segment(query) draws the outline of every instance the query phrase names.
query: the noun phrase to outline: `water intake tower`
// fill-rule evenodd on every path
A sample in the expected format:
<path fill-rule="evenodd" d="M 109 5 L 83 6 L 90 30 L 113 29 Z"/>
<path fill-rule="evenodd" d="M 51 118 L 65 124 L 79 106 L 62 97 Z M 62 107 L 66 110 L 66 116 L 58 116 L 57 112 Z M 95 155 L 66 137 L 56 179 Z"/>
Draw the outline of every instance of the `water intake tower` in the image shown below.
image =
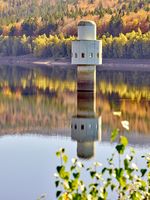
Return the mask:
<path fill-rule="evenodd" d="M 77 141 L 77 153 L 79 157 L 86 158 L 91 158 L 94 154 L 94 141 L 100 140 L 101 130 L 101 117 L 96 117 L 96 65 L 102 64 L 102 41 L 96 39 L 96 26 L 95 22 L 87 20 L 79 21 L 78 28 L 78 39 L 72 42 L 72 64 L 77 65 L 77 115 L 72 117 L 71 128 L 71 135 L 72 139 Z"/>

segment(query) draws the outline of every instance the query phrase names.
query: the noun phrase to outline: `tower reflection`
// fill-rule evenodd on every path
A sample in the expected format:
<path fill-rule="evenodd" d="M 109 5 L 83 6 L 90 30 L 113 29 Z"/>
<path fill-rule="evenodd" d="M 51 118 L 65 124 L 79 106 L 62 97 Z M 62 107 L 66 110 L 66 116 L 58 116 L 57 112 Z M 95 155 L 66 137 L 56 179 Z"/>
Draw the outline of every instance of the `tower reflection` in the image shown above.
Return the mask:
<path fill-rule="evenodd" d="M 77 156 L 81 158 L 88 159 L 94 156 L 95 152 L 95 142 L 101 140 L 101 117 L 98 117 L 96 113 L 96 66 L 82 66 L 78 66 L 77 71 L 77 115 L 72 117 L 71 128 L 71 138 L 76 141 L 77 141 Z"/>
<path fill-rule="evenodd" d="M 102 64 L 102 41 L 96 40 L 96 26 L 95 22 L 87 20 L 81 20 L 78 25 L 78 39 L 72 42 L 72 64 L 77 64 L 77 116 L 72 117 L 71 128 L 71 135 L 72 139 L 77 141 L 77 153 L 78 157 L 85 158 L 90 158 L 94 155 L 95 143 L 100 137 L 101 118 L 96 116 L 96 65 Z"/>

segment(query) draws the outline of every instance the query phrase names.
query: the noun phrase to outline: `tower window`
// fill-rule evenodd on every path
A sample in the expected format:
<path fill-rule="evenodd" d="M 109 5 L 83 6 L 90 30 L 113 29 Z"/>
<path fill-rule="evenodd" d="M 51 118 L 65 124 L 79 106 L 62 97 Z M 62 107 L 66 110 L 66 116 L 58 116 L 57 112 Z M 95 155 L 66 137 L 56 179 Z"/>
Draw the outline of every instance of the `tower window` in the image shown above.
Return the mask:
<path fill-rule="evenodd" d="M 90 53 L 89 57 L 92 58 L 93 58 L 93 53 Z"/>
<path fill-rule="evenodd" d="M 77 125 L 75 123 L 74 129 L 76 130 L 77 129 Z"/>
<path fill-rule="evenodd" d="M 85 58 L 85 53 L 81 53 L 81 57 L 84 58 Z"/>
<path fill-rule="evenodd" d="M 78 57 L 76 52 L 75 54 L 75 58 L 77 58 Z"/>
<path fill-rule="evenodd" d="M 97 53 L 97 58 L 99 58 L 99 53 Z"/>
<path fill-rule="evenodd" d="M 82 123 L 81 127 L 81 130 L 84 130 L 84 125 Z"/>

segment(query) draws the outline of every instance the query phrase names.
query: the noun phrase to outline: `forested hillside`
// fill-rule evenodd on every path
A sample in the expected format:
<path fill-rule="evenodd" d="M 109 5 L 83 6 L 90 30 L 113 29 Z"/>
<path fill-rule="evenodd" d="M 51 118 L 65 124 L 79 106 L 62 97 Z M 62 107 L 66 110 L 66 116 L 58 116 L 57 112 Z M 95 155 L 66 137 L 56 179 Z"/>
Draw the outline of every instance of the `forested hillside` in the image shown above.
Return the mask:
<path fill-rule="evenodd" d="M 24 34 L 33 36 L 45 33 L 47 34 L 63 32 L 64 35 L 76 35 L 76 25 L 78 21 L 82 18 L 88 18 L 92 19 L 97 23 L 98 29 L 98 35 L 100 36 L 108 32 L 113 35 L 117 35 L 121 32 L 125 33 L 133 30 L 137 31 L 139 27 L 143 33 L 147 32 L 150 27 L 150 0 L 88 0 L 27 0 L 29 1 L 21 0 L 0 0 L 0 33 L 6 35 L 20 35 Z"/>
<path fill-rule="evenodd" d="M 63 37 L 63 49 L 67 48 L 66 53 L 56 53 L 64 56 L 68 55 L 68 51 L 70 50 L 70 45 L 69 41 L 75 38 L 69 36 L 76 36 L 77 32 L 77 24 L 80 19 L 90 19 L 95 21 L 97 25 L 97 32 L 98 38 L 103 38 L 104 43 L 103 46 L 111 52 L 106 53 L 104 52 L 104 56 L 109 57 L 124 57 L 143 58 L 143 53 L 145 59 L 150 56 L 149 50 L 150 42 L 150 0 L 27 0 L 29 1 L 21 0 L 0 0 L 0 54 L 3 55 L 19 55 L 33 52 L 35 55 L 42 56 L 52 55 L 55 53 L 48 54 L 49 51 L 53 52 L 53 49 L 61 49 L 59 42 Z M 116 53 L 117 44 L 123 45 L 123 53 Z M 51 41 L 51 35 L 57 35 L 52 43 Z M 138 46 L 138 51 L 136 52 L 132 49 L 137 49 Z M 133 37 L 126 36 L 127 33 Z M 54 48 L 56 44 L 57 48 Z M 146 54 L 144 54 L 146 48 Z M 131 52 L 128 50 L 131 49 Z"/>

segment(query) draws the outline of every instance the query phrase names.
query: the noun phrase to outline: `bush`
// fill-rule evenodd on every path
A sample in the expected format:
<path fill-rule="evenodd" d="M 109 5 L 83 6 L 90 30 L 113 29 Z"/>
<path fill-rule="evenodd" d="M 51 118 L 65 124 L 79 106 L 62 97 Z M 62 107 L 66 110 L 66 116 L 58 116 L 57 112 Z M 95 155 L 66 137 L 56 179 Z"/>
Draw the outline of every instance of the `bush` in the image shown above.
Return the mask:
<path fill-rule="evenodd" d="M 147 167 L 140 169 L 134 162 L 135 152 L 132 147 L 130 151 L 130 155 L 125 155 L 125 150 L 129 140 L 124 136 L 120 135 L 118 129 L 117 129 L 112 132 L 111 139 L 112 143 L 119 134 L 119 140 L 119 141 L 115 148 L 117 152 L 111 156 L 108 160 L 108 165 L 103 167 L 101 163 L 95 162 L 90 168 L 85 168 L 84 164 L 78 161 L 78 159 L 72 159 L 72 164 L 68 169 L 66 166 L 68 159 L 67 155 L 65 153 L 65 149 L 61 149 L 55 154 L 60 158 L 61 164 L 56 168 L 57 172 L 55 175 L 56 179 L 55 184 L 57 189 L 56 196 L 59 200 L 71 199 L 76 200 L 104 200 L 108 199 L 111 195 L 115 195 L 118 200 L 128 199 L 135 200 L 146 200 L 150 199 L 150 154 L 143 156 L 144 161 Z M 81 178 L 82 170 L 86 170 L 87 176 L 89 175 L 91 179 L 89 184 L 85 183 Z M 115 164 L 114 159 L 119 158 L 119 166 Z M 127 128 L 127 123 L 128 122 L 124 121 L 124 127 Z"/>

